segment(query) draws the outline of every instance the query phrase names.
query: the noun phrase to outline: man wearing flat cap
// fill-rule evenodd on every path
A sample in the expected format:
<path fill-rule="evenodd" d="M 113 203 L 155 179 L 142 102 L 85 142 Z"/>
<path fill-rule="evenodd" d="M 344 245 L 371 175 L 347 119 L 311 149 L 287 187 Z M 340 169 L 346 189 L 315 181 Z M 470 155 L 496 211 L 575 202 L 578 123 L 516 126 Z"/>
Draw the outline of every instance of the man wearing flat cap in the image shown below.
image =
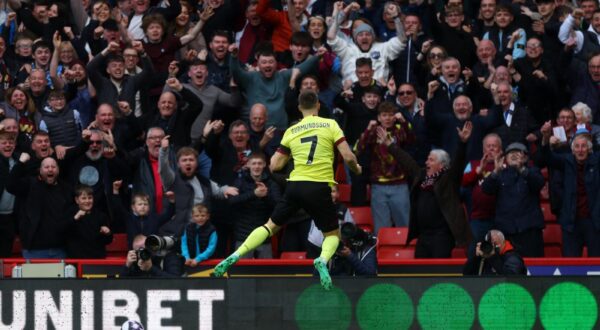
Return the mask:
<path fill-rule="evenodd" d="M 528 149 L 521 143 L 517 142 L 508 145 L 503 156 L 499 156 L 495 161 L 495 168 L 492 174 L 487 177 L 481 186 L 484 193 L 496 196 L 496 212 L 493 226 L 504 233 L 507 239 L 511 241 L 524 257 L 543 257 L 544 253 L 543 232 L 544 224 L 543 215 L 540 207 L 539 194 L 544 184 L 543 176 L 538 168 L 527 166 L 528 156 Z"/>

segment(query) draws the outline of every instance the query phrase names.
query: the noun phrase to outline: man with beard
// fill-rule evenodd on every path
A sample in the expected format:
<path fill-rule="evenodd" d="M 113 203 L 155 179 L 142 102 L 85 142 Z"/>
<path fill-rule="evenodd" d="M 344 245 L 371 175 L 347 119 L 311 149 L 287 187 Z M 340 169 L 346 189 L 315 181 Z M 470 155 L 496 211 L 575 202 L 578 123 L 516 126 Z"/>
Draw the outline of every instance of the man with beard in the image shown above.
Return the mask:
<path fill-rule="evenodd" d="M 176 210 L 175 217 L 160 228 L 159 232 L 161 235 L 182 236 L 186 224 L 190 222 L 193 205 L 202 203 L 211 209 L 212 199 L 214 197 L 224 199 L 238 194 L 237 188 L 226 186 L 221 186 L 197 173 L 198 167 L 198 155 L 197 151 L 189 147 L 182 147 L 177 153 L 176 158 L 178 170 L 173 171 L 169 157 L 170 148 L 168 135 L 161 140 L 161 147 L 159 153 L 159 171 L 165 191 L 173 191 L 175 194 L 175 200 Z"/>
<path fill-rule="evenodd" d="M 474 29 L 473 33 L 477 38 L 482 39 L 484 34 L 485 34 L 493 29 L 495 21 L 494 21 L 496 9 L 496 0 L 482 0 L 480 4 L 479 11 L 479 16 L 475 23 Z"/>
<path fill-rule="evenodd" d="M 95 208 L 107 215 L 115 221 L 110 205 L 109 198 L 112 193 L 112 182 L 124 178 L 129 178 L 129 171 L 122 152 L 118 150 L 114 143 L 114 139 L 111 132 L 107 134 L 97 130 L 92 130 L 88 141 L 84 142 L 89 148 L 75 148 L 67 150 L 65 157 L 63 161 L 67 180 L 72 186 L 83 185 L 93 188 Z M 114 231 L 123 228 L 123 223 L 113 223 L 109 225 Z"/>
<path fill-rule="evenodd" d="M 19 211 L 17 212 L 19 220 L 20 236 L 23 248 L 23 257 L 28 259 L 45 258 L 65 259 L 66 255 L 64 248 L 65 244 L 65 233 L 71 221 L 71 215 L 65 212 L 73 203 L 72 192 L 69 185 L 59 181 L 59 168 L 55 159 L 49 157 L 42 160 L 39 175 L 35 178 L 26 174 L 26 164 L 30 157 L 26 152 L 19 157 L 19 162 L 15 165 L 7 182 L 7 191 L 15 195 L 19 202 Z"/>
<path fill-rule="evenodd" d="M 357 81 L 358 79 L 355 73 L 355 63 L 357 58 L 362 57 L 372 58 L 373 63 L 373 67 L 375 71 L 374 78 L 377 80 L 383 79 L 387 80 L 389 73 L 389 62 L 397 58 L 401 52 L 405 47 L 406 38 L 403 25 L 400 19 L 400 11 L 398 6 L 388 6 L 386 12 L 394 21 L 396 28 L 397 37 L 391 39 L 385 43 L 375 42 L 375 33 L 372 27 L 366 23 L 361 24 L 355 27 L 352 32 L 354 44 L 350 44 L 346 41 L 338 36 L 338 29 L 345 16 L 343 9 L 343 2 L 339 1 L 334 6 L 334 11 L 332 15 L 334 21 L 329 28 L 327 35 L 328 43 L 332 49 L 339 57 L 342 63 L 342 74 L 343 80 Z"/>
<path fill-rule="evenodd" d="M 147 130 L 146 137 L 145 146 L 136 149 L 128 153 L 128 159 L 133 177 L 132 186 L 133 184 L 133 194 L 142 193 L 149 196 L 149 206 L 154 208 L 155 214 L 161 214 L 168 201 L 164 191 L 161 177 L 159 173 L 159 166 L 158 161 L 161 142 L 165 135 L 164 129 L 158 127 L 152 127 Z M 175 156 L 170 147 L 170 152 L 168 156 L 171 161 L 170 163 L 174 165 Z"/>
<path fill-rule="evenodd" d="M 285 95 L 292 73 L 291 69 L 278 71 L 276 55 L 273 51 L 266 49 L 262 50 L 257 56 L 257 66 L 258 70 L 252 72 L 243 70 L 237 57 L 237 46 L 231 45 L 229 49 L 231 53 L 230 64 L 232 75 L 240 87 L 246 94 L 246 104 L 250 106 L 257 103 L 262 103 L 267 107 L 269 121 L 267 125 L 272 125 L 280 129 L 285 129 L 288 124 L 288 119 L 285 110 Z M 300 71 L 301 75 L 308 73 L 310 69 L 314 67 L 320 58 L 320 56 L 313 56 L 296 67 Z M 248 117 L 249 107 L 242 114 L 242 120 Z"/>
<path fill-rule="evenodd" d="M 229 68 L 228 49 L 230 42 L 230 36 L 229 32 L 222 30 L 216 30 L 212 36 L 209 43 L 209 51 L 205 61 L 209 72 L 208 81 L 208 85 L 212 85 L 217 87 L 226 92 L 230 93 L 230 84 L 231 74 Z"/>

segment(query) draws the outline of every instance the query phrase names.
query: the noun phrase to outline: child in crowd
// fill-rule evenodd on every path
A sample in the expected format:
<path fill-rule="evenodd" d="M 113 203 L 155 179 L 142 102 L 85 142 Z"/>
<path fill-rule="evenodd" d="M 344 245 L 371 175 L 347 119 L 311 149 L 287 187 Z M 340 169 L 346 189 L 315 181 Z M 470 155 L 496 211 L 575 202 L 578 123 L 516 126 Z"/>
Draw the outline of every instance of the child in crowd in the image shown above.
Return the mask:
<path fill-rule="evenodd" d="M 217 234 L 214 226 L 209 222 L 210 214 L 207 207 L 202 204 L 195 204 L 192 210 L 192 221 L 186 225 L 183 235 L 181 238 L 181 252 L 185 259 L 185 265 L 193 267 L 197 266 L 197 264 L 211 257 L 215 251 L 217 243 Z"/>
<path fill-rule="evenodd" d="M 131 212 L 128 212 L 124 206 L 119 195 L 119 191 L 123 182 L 119 180 L 112 183 L 113 187 L 112 204 L 115 208 L 117 215 L 120 219 L 125 219 L 128 243 L 128 247 L 131 248 L 135 237 L 141 234 L 147 237 L 158 233 L 159 228 L 174 216 L 174 193 L 169 191 L 165 193 L 170 201 L 161 214 L 157 214 L 150 205 L 150 199 L 148 195 L 141 193 L 137 193 L 132 196 L 131 207 Z"/>
<path fill-rule="evenodd" d="M 316 226 L 314 220 L 312 220 L 311 225 L 308 236 L 307 258 L 311 259 L 315 258 L 319 256 L 321 252 L 321 246 L 323 242 L 324 238 L 322 233 Z M 351 214 L 345 204 L 338 202 L 339 196 L 339 190 L 337 185 L 331 186 L 331 196 L 337 211 L 336 211 L 339 226 L 341 227 L 343 223 L 348 222 L 353 223 L 355 222 Z"/>
<path fill-rule="evenodd" d="M 100 259 L 106 257 L 106 251 L 105 246 L 112 242 L 113 235 L 109 227 L 107 227 L 107 216 L 93 208 L 94 202 L 93 191 L 91 187 L 86 186 L 82 186 L 76 189 L 75 196 L 75 202 L 78 208 L 77 212 L 74 214 L 67 238 L 67 254 L 68 258 L 83 259 Z"/>
<path fill-rule="evenodd" d="M 79 112 L 71 107 L 67 104 L 64 92 L 61 90 L 53 90 L 49 93 L 48 104 L 42 112 L 42 119 L 39 125 L 40 130 L 48 133 L 53 146 L 60 145 L 68 147 L 73 147 L 79 143 L 83 127 L 81 121 Z"/>

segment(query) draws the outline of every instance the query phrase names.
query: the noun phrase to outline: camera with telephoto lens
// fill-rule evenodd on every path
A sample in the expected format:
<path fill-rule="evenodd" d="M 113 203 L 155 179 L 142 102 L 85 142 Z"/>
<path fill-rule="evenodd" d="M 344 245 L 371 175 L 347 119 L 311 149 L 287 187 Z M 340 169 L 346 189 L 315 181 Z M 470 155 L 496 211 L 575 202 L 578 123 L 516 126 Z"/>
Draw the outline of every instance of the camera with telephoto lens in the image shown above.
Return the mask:
<path fill-rule="evenodd" d="M 140 260 L 146 261 L 152 258 L 152 252 L 146 248 L 139 248 L 136 252 L 137 259 Z"/>
<path fill-rule="evenodd" d="M 364 246 L 368 244 L 375 244 L 375 239 L 373 235 L 356 226 L 354 223 L 347 222 L 342 225 L 340 230 L 341 232 L 341 237 L 344 245 L 356 251 L 360 249 Z"/>
<path fill-rule="evenodd" d="M 484 255 L 490 255 L 494 249 L 494 247 L 491 242 L 486 241 L 482 241 L 480 245 L 480 249 Z"/>
<path fill-rule="evenodd" d="M 488 232 L 485 237 L 483 241 L 480 242 L 480 249 L 484 256 L 490 256 L 492 253 L 496 248 L 492 243 L 491 234 Z"/>
<path fill-rule="evenodd" d="M 173 249 L 176 245 L 177 239 L 171 236 L 165 236 L 151 235 L 146 238 L 145 245 L 145 249 L 149 250 L 153 255 L 163 256 L 168 252 Z"/>

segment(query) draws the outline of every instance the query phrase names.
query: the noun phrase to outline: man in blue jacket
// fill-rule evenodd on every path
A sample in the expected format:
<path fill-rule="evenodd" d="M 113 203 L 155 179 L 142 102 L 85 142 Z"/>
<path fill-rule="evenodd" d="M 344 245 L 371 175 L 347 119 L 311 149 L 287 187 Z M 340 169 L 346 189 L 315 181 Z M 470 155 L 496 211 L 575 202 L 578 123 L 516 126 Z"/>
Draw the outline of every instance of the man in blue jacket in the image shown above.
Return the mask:
<path fill-rule="evenodd" d="M 540 207 L 539 194 L 544 184 L 544 179 L 539 169 L 533 167 L 527 168 L 528 155 L 527 148 L 521 143 L 516 142 L 509 145 L 506 149 L 503 157 L 498 157 L 495 162 L 495 169 L 485 180 L 481 186 L 485 194 L 496 195 L 496 213 L 493 227 L 505 233 L 507 239 L 511 241 L 524 257 L 544 257 L 543 231 L 544 223 L 543 215 Z"/>

